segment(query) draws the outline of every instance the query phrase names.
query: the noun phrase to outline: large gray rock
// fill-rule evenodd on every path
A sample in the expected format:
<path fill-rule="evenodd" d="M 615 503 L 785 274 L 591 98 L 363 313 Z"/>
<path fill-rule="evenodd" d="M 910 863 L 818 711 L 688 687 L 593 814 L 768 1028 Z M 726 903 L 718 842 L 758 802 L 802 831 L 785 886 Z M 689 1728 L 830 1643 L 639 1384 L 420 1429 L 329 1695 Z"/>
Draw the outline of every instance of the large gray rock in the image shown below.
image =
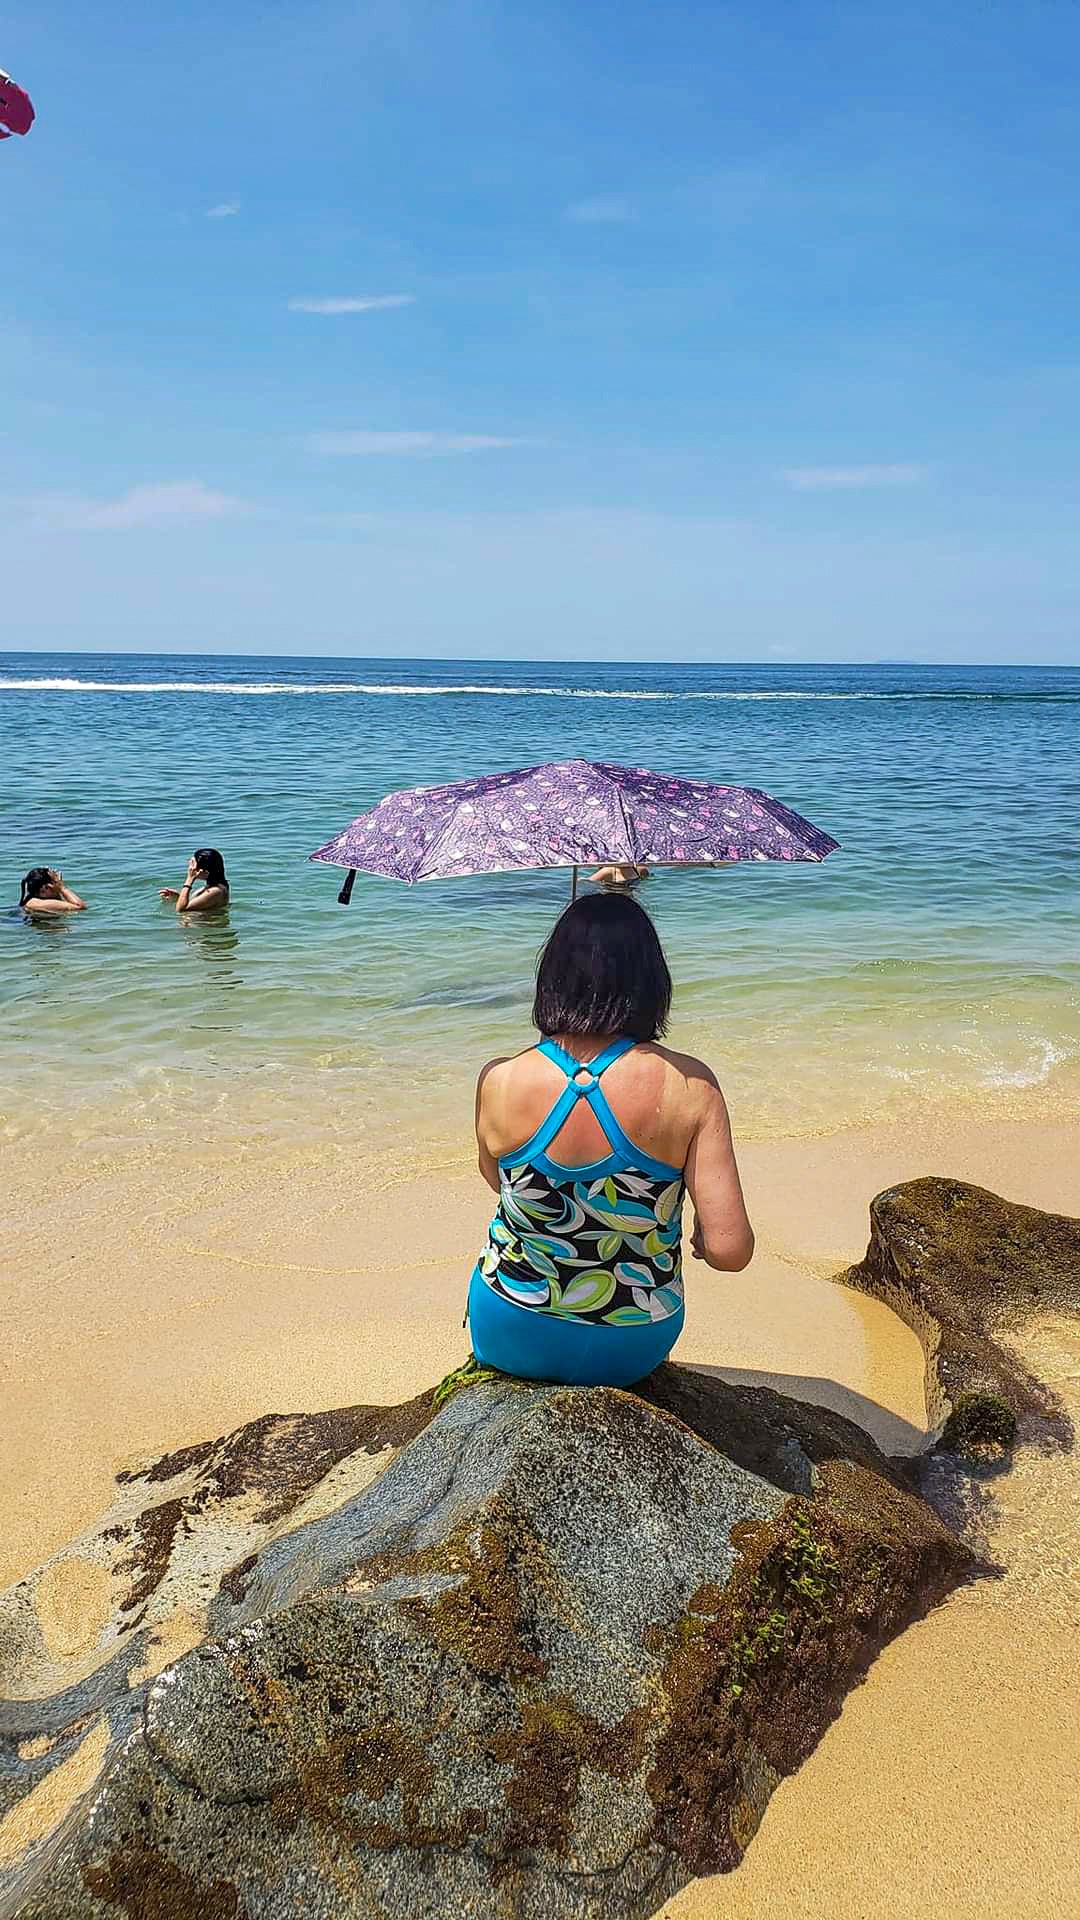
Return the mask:
<path fill-rule="evenodd" d="M 431 1423 L 424 1405 L 261 1422 L 215 1448 L 191 1449 L 126 1482 L 115 1516 L 0 1604 L 7 1637 L 4 1776 L 11 1809 L 0 1823 L 1 1915 L 36 1920 L 280 1920 L 290 1915 L 440 1920 L 456 1914 L 559 1920 L 649 1915 L 693 1875 L 737 1863 L 779 1778 L 799 1764 L 881 1644 L 964 1576 L 971 1557 L 867 1437 L 836 1415 L 667 1366 L 637 1394 L 485 1381 L 458 1392 Z M 85 1617 L 59 1645 L 57 1594 L 82 1590 Z"/>

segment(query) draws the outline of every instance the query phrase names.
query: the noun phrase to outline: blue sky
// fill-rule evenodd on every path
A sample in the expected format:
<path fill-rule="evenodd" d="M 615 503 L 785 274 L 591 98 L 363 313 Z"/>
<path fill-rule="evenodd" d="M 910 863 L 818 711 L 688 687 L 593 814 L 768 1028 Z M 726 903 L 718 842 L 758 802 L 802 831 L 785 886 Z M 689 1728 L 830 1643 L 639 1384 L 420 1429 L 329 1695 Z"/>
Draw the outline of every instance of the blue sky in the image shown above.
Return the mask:
<path fill-rule="evenodd" d="M 39 119 L 28 138 L 0 143 L 0 377 L 6 429 L 0 517 L 4 647 L 634 659 L 915 659 L 1080 663 L 1080 287 L 1077 89 L 1080 11 L 1053 3 L 644 5 L 377 0 L 377 4 L 47 5 L 7 10 L 0 63 L 33 94 Z"/>

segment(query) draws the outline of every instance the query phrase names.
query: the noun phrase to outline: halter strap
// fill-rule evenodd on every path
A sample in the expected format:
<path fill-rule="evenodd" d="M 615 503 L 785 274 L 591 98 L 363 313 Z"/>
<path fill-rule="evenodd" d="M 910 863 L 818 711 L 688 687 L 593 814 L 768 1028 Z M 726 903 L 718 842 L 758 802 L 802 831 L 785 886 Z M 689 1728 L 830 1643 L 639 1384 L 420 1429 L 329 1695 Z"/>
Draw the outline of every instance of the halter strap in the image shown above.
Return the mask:
<path fill-rule="evenodd" d="M 580 1061 L 545 1036 L 536 1050 L 562 1069 L 568 1082 L 547 1117 L 520 1153 L 528 1155 L 545 1151 L 557 1135 L 581 1098 L 587 1099 L 610 1147 L 614 1150 L 625 1138 L 600 1088 L 600 1076 L 617 1060 L 634 1048 L 635 1041 L 624 1037 L 613 1042 L 598 1056 L 587 1064 Z M 589 1077 L 583 1081 L 576 1080 L 575 1076 L 585 1072 Z"/>
<path fill-rule="evenodd" d="M 590 1075 L 593 1081 L 598 1081 L 607 1068 L 633 1048 L 636 1043 L 631 1038 L 623 1037 L 614 1041 L 591 1061 L 584 1062 L 577 1059 L 553 1040 L 545 1036 L 539 1043 L 536 1050 L 562 1069 L 578 1094 L 588 1094 L 592 1089 L 590 1083 L 577 1081 L 576 1076 L 583 1073 Z"/>

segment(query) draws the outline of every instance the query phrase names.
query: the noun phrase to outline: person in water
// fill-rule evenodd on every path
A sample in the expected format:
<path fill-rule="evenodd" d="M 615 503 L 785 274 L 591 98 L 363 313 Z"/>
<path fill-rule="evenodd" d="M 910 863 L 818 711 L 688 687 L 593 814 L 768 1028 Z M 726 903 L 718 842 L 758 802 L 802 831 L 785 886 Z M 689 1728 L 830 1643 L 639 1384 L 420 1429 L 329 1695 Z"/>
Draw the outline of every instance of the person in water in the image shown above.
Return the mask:
<path fill-rule="evenodd" d="M 476 1126 L 480 1172 L 499 1197 L 487 1243 L 471 1279 L 468 1314 L 476 1362 L 512 1374 L 573 1384 L 631 1385 L 667 1358 L 683 1327 L 682 1206 L 688 1192 L 695 1208 L 694 1254 L 719 1272 L 740 1272 L 751 1260 L 755 1241 L 742 1194 L 725 1101 L 714 1073 L 701 1061 L 661 1046 L 673 994 L 670 974 L 655 928 L 639 904 L 622 893 L 580 897 L 562 913 L 539 960 L 533 1018 L 541 1037 L 537 1047 L 485 1065 L 476 1088 Z"/>
<path fill-rule="evenodd" d="M 61 873 L 43 866 L 31 869 L 23 878 L 20 888 L 20 906 L 25 913 L 31 915 L 52 915 L 86 910 L 86 902 L 66 885 Z"/>
<path fill-rule="evenodd" d="M 194 853 L 189 861 L 186 878 L 180 889 L 164 888 L 160 890 L 161 899 L 175 900 L 177 913 L 206 911 L 228 906 L 230 890 L 221 853 L 213 848 L 200 848 Z M 196 881 L 201 881 L 202 885 L 195 891 Z"/>

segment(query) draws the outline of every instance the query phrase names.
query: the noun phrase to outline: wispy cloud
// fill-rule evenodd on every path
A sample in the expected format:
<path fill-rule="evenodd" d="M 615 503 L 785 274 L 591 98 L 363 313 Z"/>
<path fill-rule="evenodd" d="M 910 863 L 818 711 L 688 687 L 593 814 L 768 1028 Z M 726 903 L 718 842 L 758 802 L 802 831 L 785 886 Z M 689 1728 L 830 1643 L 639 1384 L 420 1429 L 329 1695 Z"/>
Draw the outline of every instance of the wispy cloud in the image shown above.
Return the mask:
<path fill-rule="evenodd" d="M 236 216 L 240 211 L 240 201 L 228 201 L 219 203 L 206 210 L 205 216 L 207 219 L 220 220 Z"/>
<path fill-rule="evenodd" d="M 310 435 L 307 442 L 309 449 L 319 454 L 352 456 L 385 455 L 432 457 L 514 448 L 531 443 L 521 438 L 477 434 L 458 434 L 423 431 L 382 432 L 378 431 L 327 431 Z"/>
<path fill-rule="evenodd" d="M 586 224 L 630 224 L 636 217 L 633 206 L 625 197 L 600 195 L 584 199 L 569 206 L 565 211 L 565 218 L 573 223 Z"/>
<path fill-rule="evenodd" d="M 90 532 L 162 527 L 229 517 L 246 511 L 245 503 L 234 497 L 212 489 L 197 480 L 142 484 L 113 499 L 95 499 L 84 496 L 49 494 L 25 496 L 11 503 L 23 512 L 34 527 L 46 530 Z"/>
<path fill-rule="evenodd" d="M 414 305 L 416 297 L 410 294 L 387 294 L 371 296 L 345 296 L 322 298 L 297 297 L 289 300 L 288 307 L 290 311 L 319 315 L 339 315 L 396 309 Z"/>
<path fill-rule="evenodd" d="M 883 464 L 879 465 L 791 468 L 783 471 L 782 477 L 788 486 L 799 491 L 834 491 L 905 487 L 920 485 L 926 479 L 926 469 L 918 465 L 904 464 Z"/>

